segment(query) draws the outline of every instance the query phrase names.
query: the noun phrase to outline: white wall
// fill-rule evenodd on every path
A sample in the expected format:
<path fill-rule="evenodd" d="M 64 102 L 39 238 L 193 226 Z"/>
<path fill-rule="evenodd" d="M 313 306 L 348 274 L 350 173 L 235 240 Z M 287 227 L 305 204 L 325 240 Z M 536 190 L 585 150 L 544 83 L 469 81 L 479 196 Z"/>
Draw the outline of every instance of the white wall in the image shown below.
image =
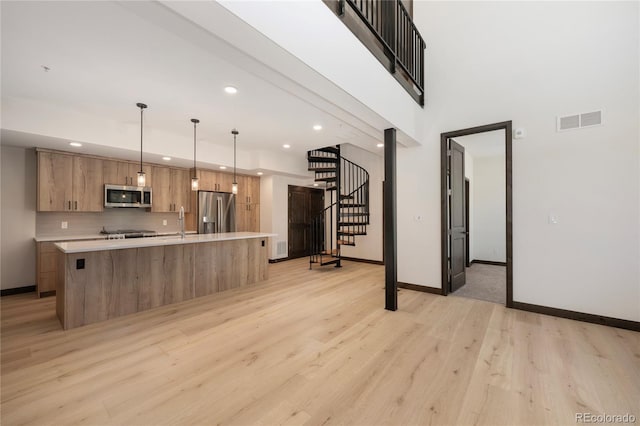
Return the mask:
<path fill-rule="evenodd" d="M 6 146 L 1 146 L 1 199 L 1 277 L 0 288 L 5 289 L 35 285 L 36 265 L 36 255 L 34 242 L 36 222 L 36 157 L 35 150 Z"/>
<path fill-rule="evenodd" d="M 423 146 L 398 150 L 398 280 L 440 288 L 440 133 L 473 126 L 508 120 L 527 130 L 527 138 L 513 141 L 513 200 L 514 300 L 631 320 L 640 321 L 640 241 L 639 62 L 638 2 L 414 2 L 415 22 L 427 42 L 427 103 L 422 118 L 424 133 Z M 558 133 L 554 130 L 557 115 L 601 109 L 605 110 L 604 126 Z M 553 226 L 548 220 L 549 213 L 557 215 L 559 223 Z M 425 215 L 425 222 L 414 221 L 416 214 Z"/>
<path fill-rule="evenodd" d="M 473 200 L 474 229 L 470 234 L 474 257 L 470 259 L 500 262 L 506 262 L 506 213 L 505 168 L 505 157 L 503 156 L 478 157 L 474 158 L 474 170 L 471 180 L 475 186 L 470 196 Z"/>
<path fill-rule="evenodd" d="M 355 146 L 348 144 L 343 144 L 341 147 L 341 155 L 345 158 L 357 164 L 369 172 L 370 186 L 369 193 L 370 213 L 370 223 L 367 227 L 367 235 L 355 237 L 355 246 L 341 246 L 341 253 L 343 256 L 369 260 L 379 261 L 383 261 L 383 239 L 382 234 L 383 230 L 382 197 L 382 184 L 384 177 L 384 168 L 383 157 L 371 153 Z"/>

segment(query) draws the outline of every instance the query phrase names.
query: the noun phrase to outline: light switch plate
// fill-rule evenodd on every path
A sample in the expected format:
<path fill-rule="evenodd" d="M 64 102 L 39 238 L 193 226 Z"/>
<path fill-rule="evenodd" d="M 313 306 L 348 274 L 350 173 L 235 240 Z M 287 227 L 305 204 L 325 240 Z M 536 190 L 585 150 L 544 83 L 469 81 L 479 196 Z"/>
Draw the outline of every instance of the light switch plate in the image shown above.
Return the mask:
<path fill-rule="evenodd" d="M 167 220 L 166 219 L 162 221 L 163 226 L 167 226 Z"/>
<path fill-rule="evenodd" d="M 61 229 L 67 229 L 68 227 L 68 222 L 66 221 L 62 221 L 61 224 Z"/>

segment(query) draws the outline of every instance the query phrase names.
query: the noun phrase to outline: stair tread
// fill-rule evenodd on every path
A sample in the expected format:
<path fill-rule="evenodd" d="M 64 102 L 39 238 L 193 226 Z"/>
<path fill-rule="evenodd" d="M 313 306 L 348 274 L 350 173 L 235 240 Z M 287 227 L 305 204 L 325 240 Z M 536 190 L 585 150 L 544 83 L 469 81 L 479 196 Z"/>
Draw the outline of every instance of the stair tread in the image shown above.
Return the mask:
<path fill-rule="evenodd" d="M 319 264 L 323 266 L 326 265 L 335 264 L 339 262 L 341 260 L 339 259 L 333 259 L 333 260 L 322 262 Z"/>
<path fill-rule="evenodd" d="M 346 222 L 342 221 L 338 223 L 338 226 L 359 226 L 369 225 L 369 222 Z"/>
<path fill-rule="evenodd" d="M 322 181 L 329 182 L 336 181 L 337 178 L 334 176 L 331 176 L 327 177 L 323 177 L 315 178 L 316 183 L 317 182 Z"/>
<path fill-rule="evenodd" d="M 309 167 L 308 169 L 309 171 L 324 172 L 335 172 L 338 170 L 334 167 Z"/>
<path fill-rule="evenodd" d="M 366 204 L 362 203 L 340 203 L 340 207 L 343 208 L 355 208 L 366 207 Z"/>
<path fill-rule="evenodd" d="M 355 246 L 355 242 L 354 241 L 342 240 L 337 240 L 337 243 L 341 245 Z"/>
<path fill-rule="evenodd" d="M 362 236 L 367 235 L 367 233 L 363 231 L 362 232 L 356 231 L 338 231 L 338 235 L 358 236 Z"/>
<path fill-rule="evenodd" d="M 308 159 L 309 162 L 326 163 L 337 163 L 338 158 L 334 157 L 325 157 L 309 156 Z"/>
<path fill-rule="evenodd" d="M 370 213 L 362 212 L 340 212 L 339 214 L 344 217 L 357 217 L 368 216 L 369 214 Z"/>
<path fill-rule="evenodd" d="M 312 150 L 313 151 L 318 151 L 332 153 L 337 154 L 339 153 L 339 149 L 337 147 L 329 146 L 328 147 L 318 148 L 320 149 Z"/>

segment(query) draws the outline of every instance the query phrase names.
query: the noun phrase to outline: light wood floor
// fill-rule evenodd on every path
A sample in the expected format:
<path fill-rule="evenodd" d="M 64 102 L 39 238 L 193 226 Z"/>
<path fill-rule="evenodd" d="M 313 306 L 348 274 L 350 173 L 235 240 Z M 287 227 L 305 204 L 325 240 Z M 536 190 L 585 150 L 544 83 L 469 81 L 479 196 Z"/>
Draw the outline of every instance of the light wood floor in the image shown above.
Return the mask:
<path fill-rule="evenodd" d="M 487 302 L 400 290 L 398 312 L 384 311 L 383 266 L 345 262 L 341 270 L 331 267 L 308 270 L 305 259 L 270 265 L 270 280 L 263 283 L 64 332 L 55 318 L 54 298 L 36 299 L 32 294 L 1 298 L 1 425 L 88 424 L 92 425 L 221 424 L 320 424 L 410 424 L 415 425 L 476 424 L 499 425 L 534 424 L 575 424 L 575 412 L 640 415 L 640 333 L 512 310 Z"/>

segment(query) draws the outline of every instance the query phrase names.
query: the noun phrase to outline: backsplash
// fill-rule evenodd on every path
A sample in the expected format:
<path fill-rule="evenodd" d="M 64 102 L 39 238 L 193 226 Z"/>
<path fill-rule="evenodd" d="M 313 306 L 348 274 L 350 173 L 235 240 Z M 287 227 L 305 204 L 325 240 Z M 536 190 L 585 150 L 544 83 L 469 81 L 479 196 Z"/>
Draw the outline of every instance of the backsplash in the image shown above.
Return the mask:
<path fill-rule="evenodd" d="M 36 217 L 36 233 L 37 237 L 56 236 L 70 236 L 99 233 L 103 226 L 108 230 L 127 229 L 133 229 L 148 230 L 160 232 L 179 232 L 178 213 L 153 213 L 140 209 L 106 209 L 102 212 L 92 213 L 58 212 L 37 212 Z M 68 229 L 60 229 L 63 221 L 67 221 Z M 163 227 L 163 220 L 167 220 L 167 225 Z"/>

